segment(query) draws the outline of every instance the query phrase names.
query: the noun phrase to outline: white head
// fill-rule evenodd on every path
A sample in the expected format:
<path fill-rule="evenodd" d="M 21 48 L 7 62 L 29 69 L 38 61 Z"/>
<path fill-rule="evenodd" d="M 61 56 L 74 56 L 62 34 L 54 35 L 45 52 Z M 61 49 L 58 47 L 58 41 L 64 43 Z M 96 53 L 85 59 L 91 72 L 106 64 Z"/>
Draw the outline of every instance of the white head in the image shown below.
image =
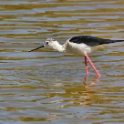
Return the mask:
<path fill-rule="evenodd" d="M 62 44 L 61 46 L 58 42 L 58 41 L 52 38 L 48 38 L 45 43 L 45 47 L 51 48 L 56 50 L 60 52 L 63 52 Z"/>
<path fill-rule="evenodd" d="M 47 38 L 45 42 L 45 47 L 51 48 L 55 49 L 53 48 L 57 45 L 55 44 L 58 44 L 58 41 L 57 41 L 52 38 Z"/>
<path fill-rule="evenodd" d="M 62 45 L 59 44 L 57 40 L 55 40 L 52 38 L 47 38 L 47 41 L 46 39 L 45 44 L 38 47 L 29 51 L 30 52 L 38 49 L 43 47 L 50 48 L 54 49 L 60 52 L 64 52 L 63 51 Z"/>

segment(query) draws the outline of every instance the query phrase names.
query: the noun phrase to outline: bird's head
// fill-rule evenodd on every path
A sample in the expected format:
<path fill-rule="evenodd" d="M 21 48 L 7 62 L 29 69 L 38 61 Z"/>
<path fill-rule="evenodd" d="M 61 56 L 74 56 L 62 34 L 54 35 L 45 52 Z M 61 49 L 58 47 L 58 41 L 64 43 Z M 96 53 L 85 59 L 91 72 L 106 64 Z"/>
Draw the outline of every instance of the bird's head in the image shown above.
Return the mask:
<path fill-rule="evenodd" d="M 52 38 L 48 38 L 45 42 L 45 47 L 52 48 L 54 49 L 56 46 L 57 43 L 58 45 L 58 41 Z"/>
<path fill-rule="evenodd" d="M 29 51 L 30 52 L 34 51 L 38 49 L 46 47 L 47 48 L 57 49 L 59 45 L 58 41 L 53 39 L 54 38 L 47 38 L 45 42 L 46 43 L 36 48 Z"/>

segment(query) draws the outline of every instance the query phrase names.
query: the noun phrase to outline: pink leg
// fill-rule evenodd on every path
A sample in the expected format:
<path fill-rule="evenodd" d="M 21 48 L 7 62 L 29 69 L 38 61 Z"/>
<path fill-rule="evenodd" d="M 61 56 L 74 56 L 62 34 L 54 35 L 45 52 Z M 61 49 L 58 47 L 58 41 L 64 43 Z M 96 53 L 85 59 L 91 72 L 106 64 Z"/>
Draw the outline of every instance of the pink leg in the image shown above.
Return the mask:
<path fill-rule="evenodd" d="M 88 69 L 87 60 L 86 56 L 84 56 L 85 62 L 86 75 L 87 77 L 89 74 Z"/>
<path fill-rule="evenodd" d="M 92 62 L 88 55 L 85 55 L 86 59 L 87 59 L 94 70 L 100 79 L 101 75 L 98 70 L 97 70 L 95 66 Z"/>

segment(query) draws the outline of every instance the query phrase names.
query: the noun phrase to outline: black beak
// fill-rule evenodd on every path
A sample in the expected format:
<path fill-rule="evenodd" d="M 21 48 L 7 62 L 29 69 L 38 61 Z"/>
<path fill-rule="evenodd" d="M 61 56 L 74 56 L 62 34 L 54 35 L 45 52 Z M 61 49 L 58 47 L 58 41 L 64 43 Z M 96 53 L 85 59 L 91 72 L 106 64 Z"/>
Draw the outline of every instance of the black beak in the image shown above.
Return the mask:
<path fill-rule="evenodd" d="M 38 47 L 27 52 L 31 52 L 44 47 L 46 46 L 42 45 Z"/>

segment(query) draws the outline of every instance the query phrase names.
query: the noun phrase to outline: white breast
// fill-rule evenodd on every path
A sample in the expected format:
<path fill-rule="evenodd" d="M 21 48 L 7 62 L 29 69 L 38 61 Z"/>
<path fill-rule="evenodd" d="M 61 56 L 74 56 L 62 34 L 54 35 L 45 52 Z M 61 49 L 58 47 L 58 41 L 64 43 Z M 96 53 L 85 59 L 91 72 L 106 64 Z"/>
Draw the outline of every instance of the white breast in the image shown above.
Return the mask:
<path fill-rule="evenodd" d="M 72 53 L 78 55 L 82 55 L 80 56 L 85 55 L 91 53 L 91 48 L 85 44 L 81 43 L 83 44 L 79 44 L 67 41 L 64 46 L 64 48 L 67 52 Z"/>

